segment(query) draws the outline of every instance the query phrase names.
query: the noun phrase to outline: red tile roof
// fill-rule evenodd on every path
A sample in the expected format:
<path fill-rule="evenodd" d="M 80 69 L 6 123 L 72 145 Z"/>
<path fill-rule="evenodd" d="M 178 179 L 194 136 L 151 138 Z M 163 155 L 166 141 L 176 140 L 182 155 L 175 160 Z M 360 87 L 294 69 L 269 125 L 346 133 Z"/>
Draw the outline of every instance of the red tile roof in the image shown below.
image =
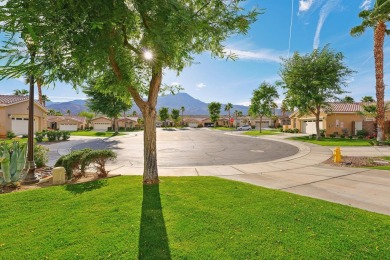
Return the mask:
<path fill-rule="evenodd" d="M 6 105 L 10 105 L 11 104 L 17 103 L 28 100 L 29 98 L 29 96 L 6 95 L 0 95 L 0 104 Z"/>
<path fill-rule="evenodd" d="M 349 103 L 335 102 L 333 103 L 329 103 L 330 107 L 329 109 L 324 109 L 326 112 L 331 113 L 340 113 L 344 112 L 348 113 L 349 112 L 353 112 L 362 111 L 362 103 Z"/>

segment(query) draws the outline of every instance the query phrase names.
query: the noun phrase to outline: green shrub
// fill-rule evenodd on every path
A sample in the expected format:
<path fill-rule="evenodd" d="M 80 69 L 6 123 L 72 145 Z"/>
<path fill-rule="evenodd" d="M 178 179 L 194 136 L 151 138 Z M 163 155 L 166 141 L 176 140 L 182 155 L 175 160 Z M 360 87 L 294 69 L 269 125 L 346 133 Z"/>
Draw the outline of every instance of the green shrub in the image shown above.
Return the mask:
<path fill-rule="evenodd" d="M 46 164 L 48 161 L 48 153 L 49 149 L 41 145 L 34 145 L 34 160 L 37 168 L 40 168 L 46 166 Z"/>
<path fill-rule="evenodd" d="M 62 139 L 63 140 L 65 141 L 69 139 L 70 137 L 70 132 L 68 131 L 61 131 Z"/>
<path fill-rule="evenodd" d="M 56 141 L 56 135 L 55 131 L 48 131 L 47 134 L 46 133 L 49 142 L 53 142 Z"/>
<path fill-rule="evenodd" d="M 341 139 L 345 139 L 345 135 L 343 134 L 341 134 L 340 137 Z"/>
<path fill-rule="evenodd" d="M 89 152 L 93 150 L 88 148 L 87 148 L 79 150 L 73 151 L 70 154 L 62 156 L 58 159 L 54 166 L 56 167 L 60 167 L 61 166 L 65 168 L 66 175 L 68 180 L 70 180 L 74 177 L 81 177 L 79 176 L 85 174 L 85 167 L 83 168 L 79 168 L 82 164 L 82 158 L 84 154 Z M 75 171 L 79 170 L 76 173 L 75 175 L 74 172 Z"/>
<path fill-rule="evenodd" d="M 46 133 L 44 132 L 36 132 L 35 134 L 35 138 L 37 142 L 42 142 L 44 138 L 46 135 Z"/>
<path fill-rule="evenodd" d="M 99 136 L 105 136 L 105 132 L 96 132 L 96 134 L 94 135 Z"/>
<path fill-rule="evenodd" d="M 357 130 L 357 135 L 359 136 L 363 136 L 364 137 L 368 135 L 368 132 L 365 130 Z"/>
<path fill-rule="evenodd" d="M 335 134 L 331 134 L 329 135 L 331 138 L 335 138 L 337 136 Z"/>
<path fill-rule="evenodd" d="M 349 139 L 353 139 L 353 136 L 351 135 L 348 136 Z"/>
<path fill-rule="evenodd" d="M 56 141 L 60 141 L 62 136 L 62 132 L 60 131 L 55 131 L 54 130 L 55 136 Z"/>
<path fill-rule="evenodd" d="M 7 131 L 6 135 L 7 139 L 11 139 L 16 137 L 15 133 L 12 131 Z"/>
<path fill-rule="evenodd" d="M 293 129 L 293 133 L 299 133 L 299 129 L 295 128 Z"/>
<path fill-rule="evenodd" d="M 116 153 L 110 150 L 94 150 L 92 151 L 84 154 L 81 168 L 85 170 L 85 168 L 89 166 L 92 162 L 93 163 L 99 177 L 105 177 L 108 175 L 108 171 L 105 169 L 105 165 L 108 160 L 113 160 L 117 157 Z"/>
<path fill-rule="evenodd" d="M 363 139 L 365 137 L 362 135 L 358 135 L 358 139 Z"/>

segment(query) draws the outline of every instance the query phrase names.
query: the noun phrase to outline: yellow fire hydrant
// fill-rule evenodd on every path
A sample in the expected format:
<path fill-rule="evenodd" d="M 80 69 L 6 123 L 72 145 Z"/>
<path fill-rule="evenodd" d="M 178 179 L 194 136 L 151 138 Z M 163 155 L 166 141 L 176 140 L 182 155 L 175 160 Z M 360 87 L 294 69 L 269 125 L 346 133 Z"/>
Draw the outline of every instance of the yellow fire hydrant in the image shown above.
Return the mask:
<path fill-rule="evenodd" d="M 334 160 L 335 163 L 340 163 L 341 161 L 342 156 L 341 155 L 341 151 L 340 147 L 336 147 L 333 152 Z"/>

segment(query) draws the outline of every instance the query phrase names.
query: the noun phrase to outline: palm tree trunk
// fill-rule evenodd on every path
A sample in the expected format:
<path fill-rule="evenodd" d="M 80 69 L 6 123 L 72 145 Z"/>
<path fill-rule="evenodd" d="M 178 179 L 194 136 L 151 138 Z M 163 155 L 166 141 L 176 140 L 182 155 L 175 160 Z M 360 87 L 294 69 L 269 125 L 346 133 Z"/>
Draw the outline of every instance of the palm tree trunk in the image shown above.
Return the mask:
<path fill-rule="evenodd" d="M 42 80 L 38 78 L 37 81 L 38 98 L 39 103 L 44 106 L 45 106 L 44 101 L 43 103 L 42 92 Z"/>
<path fill-rule="evenodd" d="M 383 79 L 383 62 L 384 58 L 383 51 L 384 39 L 386 30 L 386 26 L 383 21 L 378 23 L 375 29 L 374 36 L 374 51 L 376 82 L 376 87 L 377 109 L 377 125 L 378 123 L 377 131 L 378 129 L 377 137 L 377 141 L 383 141 L 384 139 L 383 132 L 384 134 L 384 93 L 385 87 Z"/>

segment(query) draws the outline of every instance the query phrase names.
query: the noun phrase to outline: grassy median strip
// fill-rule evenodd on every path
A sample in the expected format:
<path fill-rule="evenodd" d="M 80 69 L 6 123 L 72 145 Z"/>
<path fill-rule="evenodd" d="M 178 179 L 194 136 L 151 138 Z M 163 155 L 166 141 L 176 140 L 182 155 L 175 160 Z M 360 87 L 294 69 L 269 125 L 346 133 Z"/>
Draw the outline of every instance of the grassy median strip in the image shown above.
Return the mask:
<path fill-rule="evenodd" d="M 253 136 L 271 135 L 276 135 L 282 133 L 278 130 L 262 130 L 261 132 L 258 130 L 252 130 L 250 131 L 244 132 L 244 135 Z"/>
<path fill-rule="evenodd" d="M 304 136 L 300 137 L 293 137 L 288 139 L 294 140 L 311 143 L 323 146 L 373 146 L 368 142 L 370 141 L 365 139 L 361 139 L 331 138 L 322 138 L 318 141 L 313 137 Z"/>
<path fill-rule="evenodd" d="M 101 180 L 89 183 L 46 188 L 1 195 L 0 259 L 104 259 L 108 258 L 121 259 L 270 259 L 278 258 L 321 259 L 390 259 L 390 217 L 345 206 L 274 190 L 267 189 L 247 184 L 210 177 L 187 177 L 163 178 L 160 185 L 142 187 L 141 178 L 127 176 Z"/>

